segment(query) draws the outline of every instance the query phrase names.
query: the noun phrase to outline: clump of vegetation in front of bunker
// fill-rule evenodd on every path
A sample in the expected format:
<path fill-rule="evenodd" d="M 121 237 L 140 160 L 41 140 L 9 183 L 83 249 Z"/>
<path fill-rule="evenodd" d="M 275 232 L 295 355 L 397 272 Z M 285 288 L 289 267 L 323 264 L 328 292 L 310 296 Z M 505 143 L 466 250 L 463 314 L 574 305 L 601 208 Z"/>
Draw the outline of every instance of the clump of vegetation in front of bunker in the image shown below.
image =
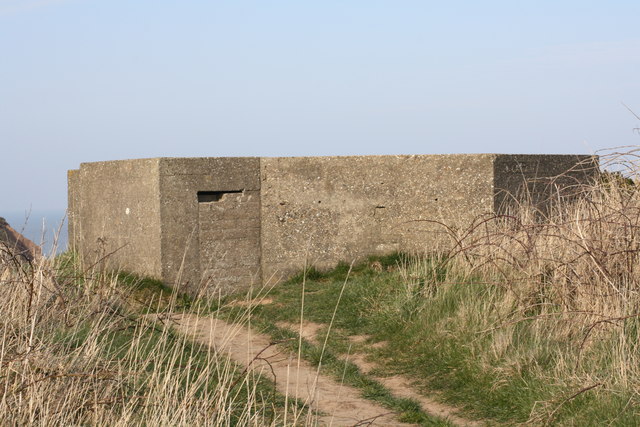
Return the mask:
<path fill-rule="evenodd" d="M 582 189 L 580 196 L 555 200 L 544 213 L 525 200 L 506 215 L 485 216 L 452 236 L 451 250 L 424 258 L 396 255 L 386 259 L 370 259 L 351 268 L 346 263 L 329 272 L 308 271 L 269 291 L 271 303 L 253 306 L 253 320 L 272 334 L 283 334 L 280 322 L 298 324 L 302 320 L 326 325 L 318 331 L 317 342 L 328 344 L 323 354 L 343 360 L 357 350 L 376 366 L 374 374 L 383 376 L 402 375 L 411 380 L 414 388 L 463 409 L 465 416 L 490 422 L 571 425 L 635 425 L 640 423 L 640 215 L 640 192 L 635 183 L 637 174 L 627 172 L 624 179 L 611 179 L 611 175 Z M 355 336 L 367 338 L 359 345 L 349 338 Z M 628 170 L 640 172 L 640 167 L 632 163 Z M 314 359 L 314 350 L 308 350 L 307 358 Z"/>
<path fill-rule="evenodd" d="M 0 302 L 2 341 L 0 348 L 0 364 L 4 373 L 0 378 L 0 423 L 10 425 L 267 425 L 278 423 L 284 410 L 284 398 L 276 393 L 270 381 L 248 374 L 228 358 L 173 331 L 163 321 L 178 306 L 187 307 L 186 298 L 173 293 L 160 283 L 128 274 L 101 274 L 83 271 L 75 254 L 68 252 L 55 259 L 41 259 L 29 264 L 20 261 L 6 248 L 0 248 Z M 159 311 L 166 316 L 146 314 Z M 152 308 L 142 304 L 146 298 Z"/>

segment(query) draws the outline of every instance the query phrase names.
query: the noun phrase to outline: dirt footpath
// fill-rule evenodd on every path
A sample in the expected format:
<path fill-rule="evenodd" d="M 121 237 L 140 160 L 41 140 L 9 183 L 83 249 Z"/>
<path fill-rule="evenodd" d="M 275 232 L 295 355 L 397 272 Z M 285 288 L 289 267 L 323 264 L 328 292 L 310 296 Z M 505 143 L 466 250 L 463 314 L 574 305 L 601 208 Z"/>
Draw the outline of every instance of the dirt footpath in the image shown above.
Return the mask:
<path fill-rule="evenodd" d="M 365 354 L 355 353 L 349 356 L 348 360 L 356 365 L 361 371 L 380 383 L 393 393 L 396 396 L 411 399 L 418 402 L 424 411 L 430 414 L 446 419 L 454 425 L 461 426 L 478 427 L 482 425 L 480 422 L 468 420 L 457 415 L 456 409 L 420 394 L 413 390 L 410 379 L 398 375 L 389 377 L 383 377 L 371 375 L 371 372 L 378 366 L 366 360 Z M 275 325 L 301 334 L 307 340 L 316 345 L 322 345 L 318 340 L 318 332 L 323 329 L 325 325 L 307 321 L 302 324 L 302 326 L 285 322 L 280 322 Z M 357 343 L 366 341 L 368 337 L 364 336 L 349 336 L 350 342 Z"/>
<path fill-rule="evenodd" d="M 249 364 L 254 371 L 264 375 L 268 378 L 275 378 L 276 389 L 281 393 L 304 402 L 311 408 L 313 419 L 320 425 L 349 426 L 359 425 L 404 426 L 409 425 L 399 422 L 389 410 L 361 397 L 358 390 L 338 383 L 326 375 L 318 375 L 317 368 L 302 360 L 298 360 L 296 356 L 284 353 L 270 342 L 269 338 L 240 325 L 230 324 L 218 319 L 201 317 L 193 315 L 173 315 L 171 319 L 175 328 L 201 342 L 214 347 L 219 352 L 227 352 L 233 360 L 245 366 Z M 313 420 L 298 420 L 298 423 L 305 423 Z"/>

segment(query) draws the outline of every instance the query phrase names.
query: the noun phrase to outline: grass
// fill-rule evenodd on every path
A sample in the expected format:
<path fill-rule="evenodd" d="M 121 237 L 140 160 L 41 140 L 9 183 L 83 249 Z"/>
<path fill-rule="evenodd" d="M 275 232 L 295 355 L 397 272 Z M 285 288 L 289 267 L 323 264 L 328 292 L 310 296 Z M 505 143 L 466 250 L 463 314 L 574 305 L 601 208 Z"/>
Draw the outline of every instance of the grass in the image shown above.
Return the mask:
<path fill-rule="evenodd" d="M 625 175 L 609 174 L 588 188 L 581 187 L 579 197 L 556 197 L 542 212 L 525 200 L 505 214 L 480 217 L 465 229 L 451 230 L 451 249 L 419 257 L 397 254 L 367 260 L 354 266 L 344 263 L 327 272 L 310 268 L 267 292 L 271 303 L 250 306 L 227 304 L 236 299 L 247 300 L 247 295 L 228 296 L 210 304 L 208 314 L 235 321 L 250 322 L 335 378 L 361 390 L 363 395 L 399 414 L 401 420 L 424 425 L 448 425 L 447 421 L 426 414 L 415 401 L 396 397 L 376 378 L 401 375 L 411 380 L 413 388 L 460 409 L 465 417 L 492 424 L 573 425 L 640 425 L 640 191 L 637 187 L 638 163 L 633 152 L 631 165 L 618 156 L 612 160 L 625 169 Z M 0 349 L 0 423 L 11 425 L 279 425 L 288 411 L 301 409 L 296 401 L 291 408 L 269 380 L 252 376 L 227 358 L 168 329 L 153 313 L 200 312 L 207 302 L 177 294 L 162 283 L 128 273 L 111 274 L 83 272 L 73 254 L 32 264 L 19 263 L 5 248 L 0 248 L 0 331 L 3 340 Z M 324 325 L 314 340 L 307 340 L 280 323 L 299 324 L 304 320 Z M 363 353 L 377 368 L 366 374 L 348 359 L 355 353 Z M 354 343 L 353 336 L 366 337 Z"/>
<path fill-rule="evenodd" d="M 301 319 L 331 326 L 333 332 L 324 351 L 329 365 L 337 360 L 334 372 L 352 350 L 363 352 L 378 365 L 375 375 L 403 375 L 412 380 L 415 388 L 462 409 L 468 418 L 503 424 L 530 423 L 537 425 L 640 425 L 640 191 L 635 185 L 638 168 L 627 164 L 627 174 L 633 178 L 618 179 L 616 174 L 609 174 L 591 186 L 579 188 L 579 197 L 556 197 L 543 212 L 525 200 L 504 215 L 485 216 L 452 234 L 451 250 L 418 258 L 400 255 L 368 260 L 350 269 L 346 263 L 324 273 L 311 268 L 270 291 L 272 304 L 253 307 L 253 319 L 274 335 L 282 333 L 273 326 L 278 322 L 299 323 Z M 347 336 L 368 335 L 367 343 L 354 348 Z M 300 351 L 309 360 L 317 359 L 318 348 Z"/>
<path fill-rule="evenodd" d="M 345 307 L 332 297 L 340 298 L 348 275 L 352 273 L 364 273 L 368 271 L 366 265 L 351 266 L 342 262 L 337 267 L 327 272 L 321 272 L 313 268 L 304 271 L 282 284 L 268 291 L 269 297 L 276 297 L 278 302 L 273 304 L 250 306 L 250 321 L 253 326 L 270 335 L 274 341 L 283 342 L 283 347 L 314 365 L 325 375 L 331 376 L 339 383 L 348 385 L 360 390 L 363 397 L 380 404 L 397 414 L 397 418 L 401 421 L 414 424 L 429 426 L 448 426 L 452 424 L 441 417 L 426 413 L 416 401 L 395 396 L 383 385 L 370 376 L 365 374 L 354 364 L 342 357 L 343 353 L 339 348 L 335 351 L 341 330 L 333 333 L 329 330 L 333 324 L 339 325 L 337 319 L 344 323 L 344 316 L 336 318 L 335 314 Z M 278 320 L 294 322 L 299 319 L 302 313 L 302 318 L 323 321 L 328 325 L 327 334 L 322 338 L 333 344 L 328 346 L 309 342 L 290 329 L 277 326 Z M 320 294 L 314 284 L 333 280 L 337 287 L 331 297 L 327 298 L 321 306 L 315 304 L 306 307 L 315 311 L 309 318 L 301 293 L 298 292 L 301 281 L 312 285 L 306 289 L 305 294 Z M 229 320 L 246 319 L 247 315 L 246 309 L 233 304 L 215 304 L 213 309 L 216 314 Z M 386 265 L 394 265 L 399 255 L 376 258 L 377 262 Z M 237 296 L 240 301 L 246 301 L 248 295 L 242 294 Z M 235 297 L 229 297 L 226 302 L 232 301 Z M 345 297 L 352 294 L 345 293 Z"/>
<path fill-rule="evenodd" d="M 286 408 L 284 396 L 276 393 L 272 382 L 247 372 L 227 357 L 174 332 L 149 312 L 173 313 L 178 309 L 195 308 L 193 301 L 174 293 L 159 282 L 126 274 L 88 274 L 80 269 L 74 256 L 68 253 L 54 260 L 41 259 L 35 264 L 20 263 L 6 248 L 0 248 L 0 303 L 2 344 L 0 348 L 1 375 L 0 424 L 8 425 L 278 425 L 287 410 L 301 411 L 300 405 L 290 399 Z"/>
<path fill-rule="evenodd" d="M 452 425 L 443 419 L 424 412 L 418 403 L 410 399 L 396 397 L 382 384 L 369 376 L 362 373 L 356 365 L 339 357 L 339 353 L 334 353 L 330 350 L 323 350 L 322 346 L 315 345 L 303 339 L 298 341 L 298 334 L 285 328 L 280 328 L 269 322 L 263 321 L 256 321 L 254 317 L 254 324 L 277 340 L 288 340 L 288 349 L 294 353 L 300 352 L 303 358 L 316 366 L 322 365 L 322 374 L 333 376 L 338 382 L 360 389 L 363 397 L 378 403 L 399 415 L 396 416 L 400 421 L 410 423 L 428 426 L 447 426 Z"/>
<path fill-rule="evenodd" d="M 475 279 L 466 279 L 451 283 L 444 281 L 441 272 L 429 273 L 412 284 L 404 282 L 411 264 L 425 261 L 396 256 L 395 271 L 377 271 L 369 266 L 384 263 L 373 259 L 356 267 L 347 282 L 333 324 L 334 331 L 328 340 L 322 363 L 329 373 L 340 378 L 346 365 L 345 382 L 361 389 L 365 395 L 404 414 L 405 420 L 427 423 L 418 407 L 405 401 L 395 401 L 381 385 L 343 360 L 353 351 L 365 352 L 379 367 L 374 373 L 381 376 L 402 375 L 412 379 L 415 388 L 429 394 L 436 394 L 446 402 L 463 409 L 468 418 L 509 424 L 531 421 L 537 424 L 592 425 L 607 423 L 614 425 L 632 425 L 640 421 L 637 411 L 637 396 L 634 390 L 603 381 L 597 375 L 610 375 L 614 360 L 588 359 L 581 367 L 583 378 L 572 371 L 559 376 L 558 364 L 577 354 L 579 335 L 572 341 L 560 340 L 552 334 L 558 318 L 543 319 L 529 313 L 511 325 L 493 307 L 508 298 L 505 288 Z M 277 339 L 296 337 L 296 333 L 274 326 L 279 322 L 299 322 L 302 296 L 300 282 L 292 280 L 270 291 L 273 304 L 254 306 L 252 321 Z M 344 267 L 325 273 L 305 282 L 304 319 L 329 325 L 345 278 Z M 321 348 L 302 340 L 302 357 L 318 364 Z M 602 338 L 599 348 L 592 351 L 600 356 L 606 355 L 612 338 Z M 367 342 L 355 348 L 346 337 L 368 335 Z M 637 325 L 633 323 L 628 329 L 635 335 Z M 297 340 L 292 340 L 291 349 L 297 351 Z M 496 329 L 487 331 L 486 325 L 497 325 Z M 323 343 L 325 328 L 318 338 Z M 381 348 L 375 343 L 386 343 Z"/>
<path fill-rule="evenodd" d="M 7 314 L 0 322 L 3 333 L 0 361 L 7 374 L 0 377 L 0 386 L 4 390 L 0 404 L 0 423 L 5 424 L 63 425 L 73 424 L 107 425 L 280 425 L 288 411 L 296 424 L 313 423 L 302 403 L 277 393 L 271 380 L 259 377 L 232 362 L 229 358 L 168 328 L 161 319 L 171 314 L 186 311 L 201 314 L 202 301 L 178 294 L 159 281 L 124 272 L 114 273 L 84 272 L 74 253 L 66 253 L 53 260 L 41 259 L 37 264 L 19 264 L 10 252 L 3 250 L 0 260 L 0 282 L 7 292 L 0 296 L 0 310 Z M 298 351 L 344 382 L 361 389 L 366 397 L 398 412 L 403 421 L 434 426 L 451 425 L 442 420 L 424 413 L 414 401 L 395 397 L 381 384 L 361 373 L 355 365 L 343 361 L 331 352 L 302 340 L 291 344 L 289 350 Z M 226 312 L 215 309 L 207 314 L 233 316 L 235 321 L 250 321 L 246 308 L 237 307 Z M 291 338 L 290 331 L 273 326 L 270 331 L 278 339 Z M 341 266 L 335 272 L 336 278 L 345 267 Z"/>

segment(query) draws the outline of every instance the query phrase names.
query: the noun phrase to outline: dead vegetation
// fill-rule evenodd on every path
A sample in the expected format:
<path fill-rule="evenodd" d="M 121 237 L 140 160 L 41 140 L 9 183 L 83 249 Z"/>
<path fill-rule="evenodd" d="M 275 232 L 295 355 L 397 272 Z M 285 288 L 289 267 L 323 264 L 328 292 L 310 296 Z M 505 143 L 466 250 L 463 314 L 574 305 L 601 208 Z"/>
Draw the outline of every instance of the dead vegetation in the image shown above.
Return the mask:
<path fill-rule="evenodd" d="M 628 149 L 624 152 L 611 152 L 601 158 L 604 171 L 595 182 L 575 188 L 576 192 L 567 196 L 558 194 L 548 200 L 544 211 L 535 207 L 524 194 L 518 197 L 519 202 L 503 214 L 481 217 L 464 230 L 448 230 L 452 243 L 450 250 L 426 261 L 417 260 L 404 266 L 403 275 L 408 286 L 419 286 L 421 297 L 432 299 L 453 283 L 466 282 L 489 285 L 477 301 L 463 304 L 457 310 L 458 323 L 474 329 L 477 342 L 490 343 L 487 348 L 477 344 L 478 356 L 487 368 L 505 377 L 521 375 L 524 370 L 536 376 L 548 378 L 550 384 L 563 384 L 571 391 L 547 401 L 541 401 L 531 411 L 530 421 L 536 423 L 553 423 L 561 406 L 585 394 L 618 394 L 627 396 L 629 405 L 637 404 L 640 392 L 640 188 L 637 184 L 640 171 L 639 149 Z"/>
<path fill-rule="evenodd" d="M 636 149 L 603 157 L 603 166 L 613 170 L 568 197 L 556 193 L 543 212 L 523 197 L 505 213 L 481 217 L 464 229 L 447 229 L 452 242 L 448 250 L 428 257 L 408 258 L 392 267 L 375 260 L 356 277 L 343 280 L 336 271 L 307 284 L 305 321 L 337 324 L 346 330 L 391 343 L 379 349 L 372 344 L 370 356 L 389 364 L 413 378 L 412 387 L 427 391 L 432 387 L 453 405 L 467 406 L 469 416 L 504 422 L 528 422 L 535 425 L 608 423 L 624 425 L 639 419 L 640 398 L 640 191 L 637 185 L 640 170 L 640 155 Z M 226 355 L 198 344 L 140 313 L 141 306 L 134 288 L 123 287 L 116 277 L 83 273 L 69 254 L 57 260 L 22 261 L 5 248 L 0 251 L 0 303 L 2 343 L 0 350 L 1 424 L 65 425 L 71 424 L 146 425 L 263 425 L 283 423 L 289 403 L 268 383 L 238 366 Z M 306 296 L 293 281 L 254 307 L 243 302 L 229 305 L 235 310 L 253 310 L 268 322 L 301 320 L 304 304 L 291 304 Z M 177 296 L 146 293 L 149 303 L 171 315 Z M 409 355 L 403 360 L 392 358 L 404 349 Z M 450 396 L 443 385 L 460 387 Z M 339 310 L 331 308 L 345 291 Z"/>
<path fill-rule="evenodd" d="M 80 275 L 69 255 L 55 261 L 42 259 L 35 263 L 26 263 L 6 249 L 0 253 L 0 333 L 2 339 L 0 349 L 0 424 L 9 425 L 267 425 L 278 422 L 282 406 L 271 387 L 259 378 L 248 375 L 227 357 L 193 343 L 160 323 L 139 315 L 134 290 L 118 284 L 116 276 Z M 171 311 L 171 304 L 163 304 L 166 311 Z"/>

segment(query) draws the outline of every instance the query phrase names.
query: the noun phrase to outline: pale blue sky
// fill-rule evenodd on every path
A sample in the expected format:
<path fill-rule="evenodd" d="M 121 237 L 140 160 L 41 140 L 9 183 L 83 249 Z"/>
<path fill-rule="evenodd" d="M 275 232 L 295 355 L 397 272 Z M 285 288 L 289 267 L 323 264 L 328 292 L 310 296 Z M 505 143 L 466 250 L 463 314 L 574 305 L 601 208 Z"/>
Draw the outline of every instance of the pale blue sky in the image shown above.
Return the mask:
<path fill-rule="evenodd" d="M 602 148 L 640 143 L 632 129 L 640 124 L 620 103 L 640 112 L 640 1 L 420 1 L 400 0 L 246 1 L 76 0 L 40 1 L 0 0 L 0 127 L 2 192 L 0 211 L 65 209 L 66 203 L 66 170 L 88 161 L 161 156 L 261 156 L 494 152 L 513 153 L 589 153 Z"/>

